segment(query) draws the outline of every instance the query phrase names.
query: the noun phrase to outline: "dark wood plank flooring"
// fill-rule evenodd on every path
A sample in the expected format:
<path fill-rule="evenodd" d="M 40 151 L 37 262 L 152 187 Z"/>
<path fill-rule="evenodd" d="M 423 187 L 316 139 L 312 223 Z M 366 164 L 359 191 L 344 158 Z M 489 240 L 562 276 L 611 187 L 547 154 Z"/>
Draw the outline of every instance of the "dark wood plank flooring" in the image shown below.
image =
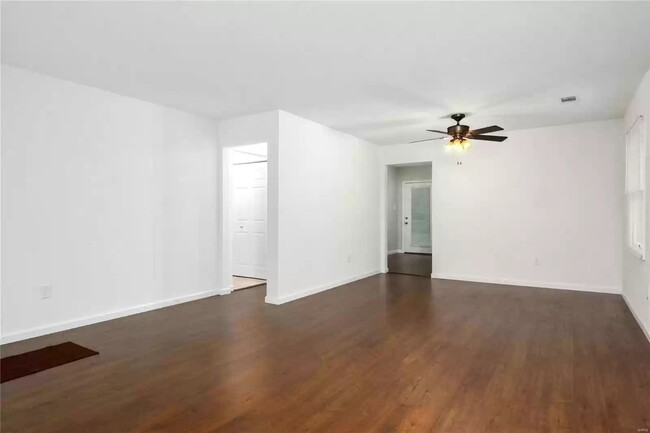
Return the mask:
<path fill-rule="evenodd" d="M 432 256 L 427 254 L 416 254 L 396 253 L 388 255 L 387 261 L 389 273 L 396 273 L 431 277 L 432 269 Z"/>
<path fill-rule="evenodd" d="M 99 355 L 3 384 L 2 389 L 2 433 L 39 433 L 216 432 L 220 433 L 371 432 L 500 432 L 635 432 L 650 428 L 650 345 L 620 296 L 437 280 L 405 275 L 378 275 L 281 306 L 264 304 L 264 287 L 249 289 L 47 336 L 2 347 L 2 357 L 68 340 L 99 351 Z"/>

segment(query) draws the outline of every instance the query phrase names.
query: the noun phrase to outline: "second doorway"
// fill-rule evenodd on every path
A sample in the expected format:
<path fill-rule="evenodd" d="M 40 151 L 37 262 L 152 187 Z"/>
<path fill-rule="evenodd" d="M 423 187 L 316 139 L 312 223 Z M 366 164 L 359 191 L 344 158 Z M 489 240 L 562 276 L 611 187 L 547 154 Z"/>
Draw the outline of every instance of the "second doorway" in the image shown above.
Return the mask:
<path fill-rule="evenodd" d="M 432 271 L 432 235 L 431 231 L 432 211 L 432 167 L 430 163 L 387 166 L 387 248 L 388 254 L 387 261 L 389 273 L 397 273 L 431 277 Z"/>

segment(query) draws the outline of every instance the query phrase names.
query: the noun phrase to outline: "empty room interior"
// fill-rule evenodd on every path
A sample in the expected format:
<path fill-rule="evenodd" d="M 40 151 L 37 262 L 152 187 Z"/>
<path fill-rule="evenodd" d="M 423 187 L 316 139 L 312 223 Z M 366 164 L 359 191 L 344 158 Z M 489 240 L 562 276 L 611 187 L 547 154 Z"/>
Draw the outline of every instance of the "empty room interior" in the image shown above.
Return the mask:
<path fill-rule="evenodd" d="M 571 2 L 181 2 L 1 1 L 1 153 L 0 428 L 3 433 L 292 433 L 296 432 L 635 433 L 650 431 L 650 277 L 646 249 L 650 232 L 649 169 L 650 105 L 650 2 L 595 1 Z"/>

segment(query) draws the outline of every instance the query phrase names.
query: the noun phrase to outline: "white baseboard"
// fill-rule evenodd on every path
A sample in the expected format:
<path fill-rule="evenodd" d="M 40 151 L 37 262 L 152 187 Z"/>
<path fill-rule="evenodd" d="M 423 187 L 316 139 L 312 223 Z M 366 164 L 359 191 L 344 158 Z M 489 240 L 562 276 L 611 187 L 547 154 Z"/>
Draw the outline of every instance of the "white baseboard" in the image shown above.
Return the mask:
<path fill-rule="evenodd" d="M 649 342 L 650 342 L 650 330 L 645 327 L 643 322 L 640 317 L 635 310 L 632 305 L 629 301 L 625 293 L 623 291 L 622 296 L 628 308 L 639 325 Z"/>
<path fill-rule="evenodd" d="M 399 249 L 398 250 L 394 250 L 388 251 L 388 253 L 386 254 L 390 255 L 394 254 L 403 253 L 403 250 Z"/>
<path fill-rule="evenodd" d="M 349 283 L 375 275 L 381 272 L 378 270 L 374 270 L 359 275 L 323 285 L 318 286 L 305 290 L 285 296 L 275 297 L 265 296 L 265 302 L 270 304 L 279 305 L 312 295 Z"/>
<path fill-rule="evenodd" d="M 433 278 L 474 282 L 507 285 L 511 285 L 531 287 L 542 288 L 568 290 L 601 293 L 618 294 L 622 293 L 621 287 L 596 286 L 567 283 L 553 283 L 537 281 L 521 280 L 517 279 L 497 278 L 482 277 L 448 274 L 431 274 Z"/>
<path fill-rule="evenodd" d="M 232 291 L 232 287 L 229 288 L 212 290 L 140 305 L 133 307 L 85 317 L 73 320 L 61 322 L 42 327 L 34 328 L 7 335 L 3 335 L 0 339 L 0 344 L 5 344 L 71 329 L 140 313 L 158 309 L 174 305 L 201 299 L 217 295 L 224 295 L 228 294 Z"/>

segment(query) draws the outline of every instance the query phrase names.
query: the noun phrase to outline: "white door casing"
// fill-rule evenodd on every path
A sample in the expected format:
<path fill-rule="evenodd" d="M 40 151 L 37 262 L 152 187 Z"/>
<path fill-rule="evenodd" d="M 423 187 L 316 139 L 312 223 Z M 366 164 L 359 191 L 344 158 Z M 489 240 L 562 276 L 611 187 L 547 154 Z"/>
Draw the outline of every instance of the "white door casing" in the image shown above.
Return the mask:
<path fill-rule="evenodd" d="M 262 162 L 233 165 L 231 170 L 232 182 L 233 224 L 233 274 L 236 275 L 257 278 L 266 278 L 267 274 L 266 264 L 267 246 L 267 162 Z"/>
<path fill-rule="evenodd" d="M 400 223 L 402 226 L 402 248 L 404 252 L 419 253 L 432 253 L 431 230 L 431 181 L 407 181 L 402 183 L 402 217 Z"/>

